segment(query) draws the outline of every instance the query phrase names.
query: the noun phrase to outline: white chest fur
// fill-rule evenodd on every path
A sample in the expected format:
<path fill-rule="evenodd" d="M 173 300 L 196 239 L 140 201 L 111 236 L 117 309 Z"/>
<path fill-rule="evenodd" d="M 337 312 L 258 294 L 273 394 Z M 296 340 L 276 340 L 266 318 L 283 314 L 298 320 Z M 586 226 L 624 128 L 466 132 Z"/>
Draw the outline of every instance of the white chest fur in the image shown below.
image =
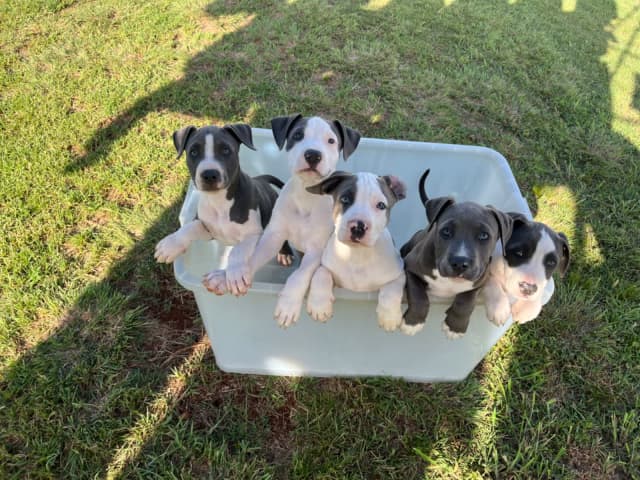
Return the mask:
<path fill-rule="evenodd" d="M 248 220 L 244 223 L 237 223 L 230 220 L 230 210 L 235 200 L 226 200 L 226 191 L 211 193 L 205 193 L 199 192 L 198 211 L 198 217 L 215 239 L 227 245 L 235 245 L 244 240 L 247 236 L 259 234 L 263 231 L 258 210 L 249 210 Z"/>
<path fill-rule="evenodd" d="M 385 229 L 373 247 L 359 246 L 355 247 L 338 241 L 335 233 L 331 237 L 323 253 L 322 264 L 332 273 L 336 286 L 359 292 L 365 292 L 376 291 L 402 274 L 403 268 L 402 260 L 392 241 L 389 231 Z"/>
<path fill-rule="evenodd" d="M 446 277 L 440 275 L 437 269 L 432 270 L 433 279 L 430 275 L 424 275 L 423 278 L 428 284 L 428 288 L 427 292 L 430 297 L 449 298 L 463 292 L 468 291 L 473 289 L 473 282 L 469 280 Z"/>

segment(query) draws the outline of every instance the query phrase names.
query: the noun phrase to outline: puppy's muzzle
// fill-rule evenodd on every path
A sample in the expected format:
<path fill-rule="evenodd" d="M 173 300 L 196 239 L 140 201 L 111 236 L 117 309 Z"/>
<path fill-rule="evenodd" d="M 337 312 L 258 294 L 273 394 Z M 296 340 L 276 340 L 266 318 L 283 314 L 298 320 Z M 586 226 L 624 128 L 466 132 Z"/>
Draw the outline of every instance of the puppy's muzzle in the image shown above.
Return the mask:
<path fill-rule="evenodd" d="M 305 151 L 304 156 L 305 160 L 311 169 L 315 169 L 322 159 L 322 155 L 320 151 L 310 149 Z"/>
<path fill-rule="evenodd" d="M 520 292 L 525 296 L 530 296 L 536 293 L 537 289 L 537 285 L 536 284 L 532 284 L 525 282 L 519 282 L 518 287 L 519 285 Z"/>
<path fill-rule="evenodd" d="M 209 169 L 203 171 L 200 175 L 203 189 L 208 190 L 212 190 L 217 188 L 222 178 L 221 172 L 216 169 Z"/>
<path fill-rule="evenodd" d="M 365 236 L 368 229 L 368 225 L 366 225 L 363 221 L 358 220 L 356 221 L 349 222 L 349 229 L 351 233 L 351 241 L 357 242 Z"/>
<path fill-rule="evenodd" d="M 472 264 L 472 260 L 470 258 L 461 256 L 455 256 L 449 258 L 449 263 L 452 270 L 456 275 L 460 276 L 464 274 L 468 270 Z"/>

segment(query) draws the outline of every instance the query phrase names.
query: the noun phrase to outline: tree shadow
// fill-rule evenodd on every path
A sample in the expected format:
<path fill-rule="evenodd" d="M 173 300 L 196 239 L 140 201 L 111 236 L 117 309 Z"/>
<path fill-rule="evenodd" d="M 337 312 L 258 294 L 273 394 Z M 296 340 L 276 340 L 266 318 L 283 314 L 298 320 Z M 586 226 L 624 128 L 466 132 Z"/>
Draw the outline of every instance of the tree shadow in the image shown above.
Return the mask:
<path fill-rule="evenodd" d="M 389 1 L 379 10 L 364 10 L 365 2 L 322 4 L 308 0 L 269 3 L 257 8 L 254 1 L 213 1 L 205 11 L 213 18 L 242 13 L 249 19 L 244 27 L 201 51 L 188 62 L 182 78 L 142 98 L 99 129 L 85 143 L 85 152 L 66 167 L 65 174 L 79 174 L 108 157 L 115 143 L 151 112 L 164 111 L 198 117 L 237 120 L 240 113 L 262 127 L 270 117 L 297 110 L 340 117 L 369 136 L 486 145 L 506 155 L 530 204 L 549 202 L 535 192 L 538 186 L 566 188 L 575 200 L 575 219 L 559 222 L 572 228 L 573 271 L 538 321 L 509 331 L 512 353 L 501 378 L 492 379 L 493 355 L 458 385 L 417 385 L 395 380 L 291 380 L 225 374 L 215 369 L 191 294 L 177 287 L 169 269 L 154 264 L 151 257 L 155 243 L 176 226 L 179 201 L 163 212 L 129 253 L 112 266 L 103 280 L 88 287 L 71 308 L 59 330 L 22 356 L 4 372 L 0 385 L 7 405 L 0 413 L 10 430 L 2 436 L 11 476 L 34 470 L 41 476 L 142 476 L 150 472 L 201 477 L 240 477 L 260 474 L 277 478 L 347 477 L 362 478 L 419 478 L 426 467 L 434 475 L 475 471 L 498 478 L 517 472 L 554 476 L 563 468 L 583 473 L 594 467 L 583 459 L 599 458 L 604 450 L 625 460 L 625 453 L 609 432 L 575 423 L 570 411 L 589 417 L 627 411 L 630 400 L 612 391 L 623 381 L 607 382 L 611 360 L 596 366 L 585 358 L 585 351 L 599 359 L 598 338 L 616 352 L 632 344 L 632 332 L 610 339 L 625 330 L 605 313 L 610 301 L 632 301 L 640 265 L 623 254 L 630 242 L 628 220 L 611 215 L 599 220 L 592 215 L 633 201 L 632 192 L 609 155 L 637 158 L 636 148 L 611 130 L 611 104 L 606 87 L 590 93 L 589 84 L 609 85 L 609 73 L 600 60 L 611 37 L 604 29 L 617 14 L 613 2 L 608 3 L 606 18 L 590 18 L 577 7 L 577 18 L 561 12 L 558 2 L 456 2 L 445 8 L 440 1 L 408 5 Z M 528 79 L 500 69 L 513 50 L 534 67 Z M 529 36 L 502 47 L 491 43 L 497 38 L 511 38 L 522 18 L 536 18 Z M 537 93 L 533 106 L 519 98 L 501 97 L 500 86 L 512 84 Z M 347 38 L 339 29 L 325 30 L 339 19 L 379 37 Z M 578 66 L 568 60 L 573 45 L 584 45 L 588 36 L 588 63 Z M 573 130 L 573 124 L 595 105 L 598 112 L 591 130 Z M 441 22 L 442 16 L 469 15 L 470 9 L 478 9 L 477 22 L 461 25 Z M 447 38 L 433 51 L 415 44 L 416 30 L 426 38 Z M 476 67 L 469 77 L 475 86 L 459 84 L 454 69 Z M 585 259 L 594 240 L 602 259 L 597 265 Z M 573 18 L 585 23 L 584 34 L 562 26 Z M 600 286 L 613 284 L 619 282 L 606 299 L 596 298 Z M 540 448 L 523 451 L 544 433 L 551 439 Z M 471 452 L 481 454 L 464 466 L 453 463 Z M 14 417 L 31 418 L 29 431 L 12 422 Z M 418 91 L 412 85 L 413 77 L 434 87 Z M 607 448 L 588 443 L 591 434 L 597 434 Z M 581 74 L 572 91 L 566 76 Z M 504 381 L 504 393 L 486 385 Z M 488 71 L 495 82 L 481 83 Z M 548 132 L 549 144 L 536 145 Z M 487 9 L 502 19 L 493 23 Z M 492 407 L 496 418 L 482 417 Z M 481 439 L 487 430 L 494 438 Z M 540 463 L 531 471 L 530 460 Z"/>

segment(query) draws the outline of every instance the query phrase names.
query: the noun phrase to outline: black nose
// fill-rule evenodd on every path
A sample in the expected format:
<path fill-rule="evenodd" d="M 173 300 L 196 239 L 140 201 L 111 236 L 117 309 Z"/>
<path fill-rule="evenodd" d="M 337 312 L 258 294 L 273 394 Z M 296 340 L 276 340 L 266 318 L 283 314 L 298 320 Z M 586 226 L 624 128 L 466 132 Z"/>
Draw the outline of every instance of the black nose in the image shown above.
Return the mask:
<path fill-rule="evenodd" d="M 537 286 L 536 284 L 532 284 L 525 282 L 519 282 L 519 287 L 522 294 L 527 296 L 532 295 L 537 291 Z"/>
<path fill-rule="evenodd" d="M 456 256 L 454 257 L 450 257 L 449 262 L 451 266 L 455 273 L 460 274 L 464 272 L 468 269 L 471 264 L 471 259 L 467 257 Z"/>
<path fill-rule="evenodd" d="M 305 151 L 304 156 L 304 157 L 306 161 L 310 166 L 310 167 L 314 167 L 321 161 L 322 155 L 320 151 L 310 149 L 310 150 Z"/>
<path fill-rule="evenodd" d="M 366 227 L 363 221 L 357 221 L 357 224 L 351 227 L 351 234 L 352 238 L 358 239 L 363 238 L 366 232 Z"/>
<path fill-rule="evenodd" d="M 221 176 L 219 171 L 214 169 L 208 169 L 210 170 L 205 170 L 201 173 L 201 177 L 203 181 L 207 183 L 212 184 L 219 182 Z"/>

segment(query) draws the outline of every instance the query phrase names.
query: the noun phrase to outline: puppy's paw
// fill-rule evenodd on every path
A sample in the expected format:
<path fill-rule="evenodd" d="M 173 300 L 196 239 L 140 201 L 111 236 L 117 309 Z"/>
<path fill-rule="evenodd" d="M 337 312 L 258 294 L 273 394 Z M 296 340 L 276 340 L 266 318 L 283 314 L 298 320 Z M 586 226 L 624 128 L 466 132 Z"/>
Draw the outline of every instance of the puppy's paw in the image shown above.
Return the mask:
<path fill-rule="evenodd" d="M 321 322 L 326 322 L 333 316 L 333 306 L 334 298 L 333 294 L 325 295 L 327 294 L 318 294 L 310 291 L 307 301 L 307 311 L 314 320 Z"/>
<path fill-rule="evenodd" d="M 236 296 L 241 296 L 246 294 L 251 285 L 251 276 L 247 265 L 230 265 L 226 271 L 226 287 L 230 293 Z"/>
<path fill-rule="evenodd" d="M 485 307 L 488 319 L 496 326 L 503 326 L 508 320 L 511 315 L 511 306 L 507 296 L 502 296 L 498 302 L 486 302 Z"/>
<path fill-rule="evenodd" d="M 442 330 L 445 334 L 448 339 L 453 340 L 458 339 L 464 336 L 464 333 L 459 332 L 455 332 L 450 329 L 446 322 L 442 322 Z"/>
<path fill-rule="evenodd" d="M 297 322 L 300 315 L 300 310 L 302 306 L 302 302 L 292 297 L 280 294 L 274 313 L 274 317 L 281 328 L 286 328 Z"/>
<path fill-rule="evenodd" d="M 279 253 L 278 253 L 276 259 L 277 257 L 277 261 L 281 266 L 288 267 L 292 265 L 294 260 L 294 256 L 289 254 Z"/>
<path fill-rule="evenodd" d="M 176 232 L 167 236 L 158 243 L 155 249 L 154 257 L 158 263 L 171 263 L 181 254 L 186 250 L 186 246 L 180 241 L 180 237 Z"/>
<path fill-rule="evenodd" d="M 399 305 L 393 306 L 395 307 L 378 304 L 377 309 L 377 317 L 379 326 L 386 331 L 393 331 L 400 327 L 403 322 L 402 311 Z"/>
<path fill-rule="evenodd" d="M 403 319 L 400 325 L 400 329 L 404 334 L 412 336 L 419 332 L 420 331 L 424 328 L 424 322 L 413 325 L 406 324 Z"/>
<path fill-rule="evenodd" d="M 202 282 L 206 289 L 211 292 L 217 295 L 224 295 L 227 290 L 227 285 L 226 274 L 224 270 L 216 270 L 204 275 Z"/>

